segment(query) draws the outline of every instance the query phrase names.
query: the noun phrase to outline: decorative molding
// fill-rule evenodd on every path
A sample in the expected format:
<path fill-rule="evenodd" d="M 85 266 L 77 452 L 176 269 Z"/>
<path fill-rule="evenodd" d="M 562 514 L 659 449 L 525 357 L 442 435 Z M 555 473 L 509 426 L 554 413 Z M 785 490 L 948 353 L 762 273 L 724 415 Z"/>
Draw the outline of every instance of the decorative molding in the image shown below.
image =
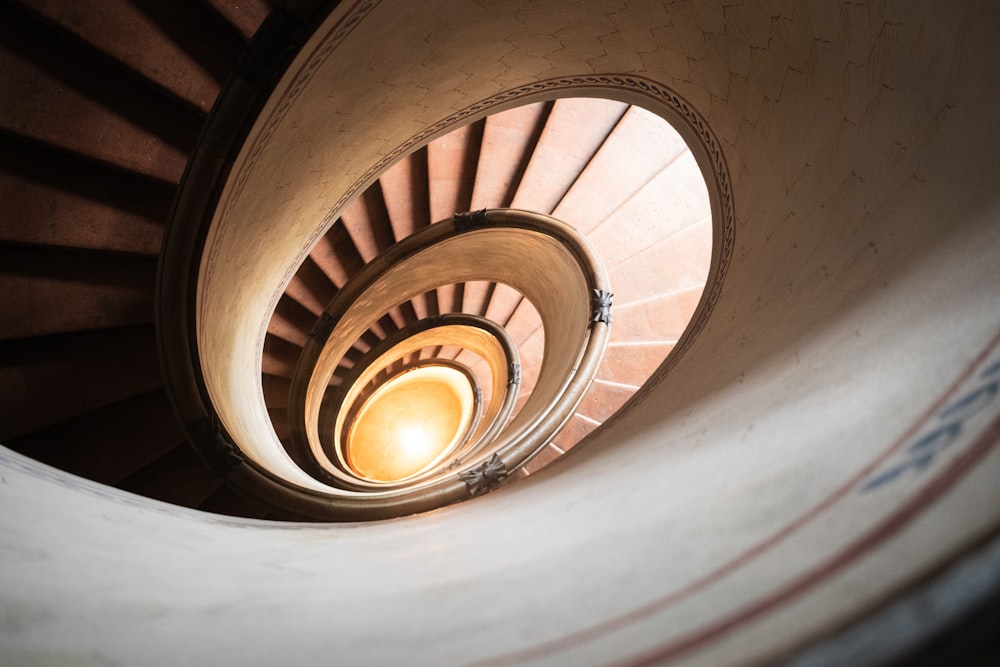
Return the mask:
<path fill-rule="evenodd" d="M 308 336 L 320 342 L 324 342 L 329 336 L 335 325 L 335 318 L 329 313 L 324 310 L 318 318 Z"/>
<path fill-rule="evenodd" d="M 199 445 L 196 449 L 204 454 L 210 464 L 223 475 L 245 462 L 239 449 L 222 426 L 217 416 L 214 412 L 198 422 L 189 424 L 187 430 L 191 435 L 193 440 Z"/>
<path fill-rule="evenodd" d="M 505 465 L 498 454 L 494 453 L 492 457 L 475 468 L 459 473 L 459 475 L 469 488 L 470 493 L 473 497 L 485 494 L 500 485 L 509 476 Z"/>
<path fill-rule="evenodd" d="M 592 296 L 592 312 L 591 323 L 601 322 L 610 325 L 612 321 L 612 316 L 611 312 L 613 292 L 594 288 Z"/>
<path fill-rule="evenodd" d="M 486 226 L 489 222 L 487 214 L 487 209 L 482 209 L 465 213 L 455 213 L 454 218 L 455 231 L 459 233 Z"/>
<path fill-rule="evenodd" d="M 521 364 L 515 362 L 508 365 L 508 385 L 519 385 L 521 381 Z"/>

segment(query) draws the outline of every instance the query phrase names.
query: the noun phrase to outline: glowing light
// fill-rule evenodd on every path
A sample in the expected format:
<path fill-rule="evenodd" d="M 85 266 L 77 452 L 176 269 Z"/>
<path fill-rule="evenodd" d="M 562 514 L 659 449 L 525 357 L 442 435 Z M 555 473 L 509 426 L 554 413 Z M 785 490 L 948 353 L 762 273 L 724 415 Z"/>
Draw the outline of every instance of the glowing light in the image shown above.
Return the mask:
<path fill-rule="evenodd" d="M 356 474 L 373 481 L 398 481 L 420 473 L 444 458 L 462 439 L 470 427 L 474 410 L 473 388 L 464 374 L 453 368 L 441 366 L 426 366 L 398 376 L 379 388 L 362 406 L 350 429 L 345 446 L 346 460 Z"/>

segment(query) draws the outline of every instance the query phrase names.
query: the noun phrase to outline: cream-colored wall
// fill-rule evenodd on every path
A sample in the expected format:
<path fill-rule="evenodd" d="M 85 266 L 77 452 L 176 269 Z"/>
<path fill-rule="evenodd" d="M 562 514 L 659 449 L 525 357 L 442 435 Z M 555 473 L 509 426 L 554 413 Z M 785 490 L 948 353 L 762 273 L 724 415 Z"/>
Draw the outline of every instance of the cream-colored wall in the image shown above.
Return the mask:
<path fill-rule="evenodd" d="M 231 303 L 202 304 L 203 335 L 229 350 L 258 350 L 259 326 L 286 279 L 270 262 L 290 259 L 352 189 L 367 184 L 366 170 L 426 127 L 489 96 L 535 81 L 571 75 L 636 74 L 669 87 L 691 103 L 714 132 L 731 175 L 736 222 L 732 257 L 715 309 L 677 364 L 626 413 L 544 472 L 474 501 L 407 519 L 356 526 L 293 526 L 230 520 L 174 509 L 82 482 L 4 452 L 0 538 L 1 654 L 7 662 L 264 663 L 442 664 L 476 662 L 578 664 L 668 660 L 707 665 L 740 664 L 777 655 L 873 607 L 1000 526 L 1000 403 L 989 390 L 1000 355 L 1000 234 L 995 106 L 1000 50 L 993 35 L 999 12 L 992 4 L 777 2 L 722 7 L 717 3 L 383 1 L 344 6 L 332 22 L 355 10 L 361 19 L 316 72 L 325 94 L 310 96 L 275 125 L 266 164 L 237 163 L 253 196 L 232 201 L 231 218 L 254 243 L 213 250 L 216 280 L 251 282 Z M 219 381 L 257 402 L 260 388 L 235 372 Z M 875 487 L 874 482 L 900 465 L 901 474 Z M 920 468 L 912 452 L 935 452 Z"/>

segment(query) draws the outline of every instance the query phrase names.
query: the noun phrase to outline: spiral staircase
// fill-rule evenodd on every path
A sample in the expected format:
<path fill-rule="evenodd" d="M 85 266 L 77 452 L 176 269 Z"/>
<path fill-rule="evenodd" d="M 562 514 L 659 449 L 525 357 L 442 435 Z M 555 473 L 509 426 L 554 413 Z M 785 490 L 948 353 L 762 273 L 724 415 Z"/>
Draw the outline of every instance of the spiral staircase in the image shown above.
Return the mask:
<path fill-rule="evenodd" d="M 358 0 L 104 0 L 88 8 L 53 0 L 9 0 L 0 5 L 0 301 L 0 503 L 0 660 L 16 664 L 315 664 L 336 655 L 358 664 L 888 664 L 987 663 L 996 656 L 1000 507 L 1000 375 L 995 88 L 1000 66 L 991 5 L 797 2 L 502 2 Z M 460 438 L 403 490 L 367 474 L 337 438 L 385 388 L 429 365 L 458 370 L 478 406 Z M 535 289 L 495 259 L 493 275 L 447 249 L 488 237 L 519 242 L 542 229 L 575 278 Z M 545 339 L 567 284 L 583 320 L 558 334 L 602 349 L 578 395 L 541 376 L 559 340 Z M 544 422 L 539 386 L 560 398 L 558 415 L 537 438 L 518 421 Z M 390 271 L 426 251 L 437 257 L 407 281 Z M 350 494 L 373 484 L 375 511 L 355 510 Z M 614 305 L 577 299 L 599 284 L 614 294 Z M 383 499 L 412 491 L 419 503 L 386 509 Z M 480 431 L 503 436 L 469 445 Z M 420 272 L 452 272 L 441 283 Z"/>
<path fill-rule="evenodd" d="M 154 3 L 122 3 L 92 15 L 53 3 L 27 1 L 5 7 L 6 89 L 22 92 L 4 111 L 5 311 L 12 314 L 3 329 L 7 375 L 2 441 L 10 448 L 80 476 L 179 505 L 255 517 L 279 516 L 263 502 L 236 492 L 200 460 L 173 413 L 157 364 L 152 323 L 156 264 L 171 203 L 202 126 L 229 74 L 239 67 L 248 41 L 272 8 L 260 2 L 238 8 L 202 3 L 161 7 Z M 529 210 L 567 221 L 596 247 L 615 292 L 615 321 L 605 357 L 571 417 L 513 474 L 525 476 L 554 460 L 615 413 L 667 357 L 697 306 L 707 276 L 711 250 L 711 218 L 705 182 L 685 141 L 659 117 L 626 103 L 587 97 L 528 103 L 463 125 L 400 159 L 348 206 L 299 266 L 274 311 L 263 346 L 262 383 L 270 421 L 287 451 L 293 446 L 288 404 L 296 364 L 325 306 L 365 266 L 414 233 L 458 212 L 491 209 Z M 512 420 L 531 395 L 544 355 L 544 328 L 535 307 L 516 290 L 495 280 L 442 284 L 379 315 L 333 373 L 338 383 L 364 354 L 391 335 L 414 324 L 457 312 L 484 317 L 508 332 L 519 355 L 519 378 Z M 473 365 L 478 357 L 453 345 L 436 344 L 406 355 L 372 382 L 391 378 L 405 367 L 436 360 Z"/>

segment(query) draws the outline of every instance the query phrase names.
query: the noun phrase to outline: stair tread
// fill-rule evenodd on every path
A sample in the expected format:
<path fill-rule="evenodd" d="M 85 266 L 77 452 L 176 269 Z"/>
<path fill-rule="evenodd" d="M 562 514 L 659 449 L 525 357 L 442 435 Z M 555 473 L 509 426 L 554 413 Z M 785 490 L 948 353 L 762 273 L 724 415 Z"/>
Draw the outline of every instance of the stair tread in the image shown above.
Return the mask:
<path fill-rule="evenodd" d="M 522 469 L 529 474 L 535 473 L 549 464 L 562 455 L 563 451 L 554 444 L 550 442 L 530 460 L 524 465 Z"/>
<path fill-rule="evenodd" d="M 546 213 L 551 213 L 618 123 L 628 107 L 627 103 L 593 98 L 568 98 L 556 100 L 526 168 L 524 176 L 510 207 Z"/>
<path fill-rule="evenodd" d="M 118 488 L 161 501 L 186 507 L 196 508 L 206 501 L 220 486 L 221 482 L 212 470 L 199 459 L 191 445 L 185 442 L 120 482 Z"/>
<path fill-rule="evenodd" d="M 297 301 L 284 295 L 279 301 L 269 322 L 267 330 L 269 334 L 276 336 L 301 347 L 305 345 L 308 341 L 309 334 L 316 321 L 315 315 Z"/>
<path fill-rule="evenodd" d="M 151 325 L 50 336 L 0 343 L 0 442 L 76 417 L 162 385 L 154 330 Z"/>
<path fill-rule="evenodd" d="M 540 102 L 517 107 L 487 117 L 470 208 L 474 210 L 485 208 L 504 208 L 510 205 L 532 153 L 539 138 L 552 105 L 552 102 Z"/>
<path fill-rule="evenodd" d="M 289 379 L 268 375 L 262 375 L 262 385 L 265 403 L 270 408 L 288 408 L 288 399 L 291 383 Z"/>
<path fill-rule="evenodd" d="M 693 192 L 685 182 L 693 172 L 700 180 L 700 171 L 690 151 L 686 151 L 656 175 L 591 231 L 587 240 L 594 248 L 598 248 L 605 267 L 610 269 L 638 255 L 645 250 L 695 225 L 700 225 L 707 238 L 711 238 L 711 213 L 708 193 L 702 178 L 700 190 Z"/>
<path fill-rule="evenodd" d="M 553 440 L 553 444 L 564 452 L 568 451 L 577 444 L 584 438 L 598 428 L 599 423 L 578 413 L 574 413 L 568 421 Z"/>
<path fill-rule="evenodd" d="M 260 502 L 245 497 L 227 486 L 222 485 L 200 504 L 198 508 L 202 511 L 219 514 L 254 519 L 263 519 L 267 517 L 269 512 L 268 508 Z"/>
<path fill-rule="evenodd" d="M 337 291 L 336 287 L 310 257 L 306 257 L 287 286 L 285 293 L 315 315 L 319 315 L 326 307 Z"/>
<path fill-rule="evenodd" d="M 596 377 L 602 380 L 625 383 L 634 383 L 638 380 L 644 381 L 656 370 L 675 346 L 674 342 L 665 341 L 659 342 L 642 341 L 642 344 L 636 345 L 625 342 L 618 344 L 609 344 L 598 370 Z"/>
<path fill-rule="evenodd" d="M 262 372 L 266 374 L 284 378 L 292 378 L 301 351 L 300 347 L 281 338 L 268 334 L 265 338 L 262 361 Z"/>
<path fill-rule="evenodd" d="M 176 0 L 168 3 L 137 0 L 102 0 L 83 12 L 71 4 L 55 0 L 20 0 L 23 4 L 110 58 L 121 63 L 206 113 L 210 110 L 229 71 L 236 62 L 242 46 L 232 35 L 220 34 L 221 18 L 200 3 L 189 0 Z"/>
<path fill-rule="evenodd" d="M 657 115 L 633 105 L 626 112 L 555 209 L 552 215 L 571 224 L 581 233 L 586 234 L 609 215 L 665 167 L 688 149 L 682 138 Z"/>
<path fill-rule="evenodd" d="M 123 255 L 41 246 L 0 245 L 0 306 L 7 315 L 0 324 L 0 341 L 57 333 L 116 327 L 151 322 L 153 317 L 153 293 L 155 284 L 156 260 L 150 257 Z"/>
<path fill-rule="evenodd" d="M 0 219 L 0 240 L 42 245 L 50 245 L 153 255 L 158 255 L 175 186 L 103 165 L 32 142 L 20 141 L 7 135 L 0 135 L 0 200 L 6 201 L 5 214 Z"/>
<path fill-rule="evenodd" d="M 342 221 L 338 220 L 320 240 L 310 253 L 310 257 L 334 285 L 339 289 L 364 266 L 364 261 L 359 253 Z"/>
<path fill-rule="evenodd" d="M 427 145 L 428 201 L 430 211 L 430 221 L 435 222 L 449 218 L 456 213 L 466 212 L 470 209 L 480 148 L 485 126 L 485 119 L 452 131 Z"/>
<path fill-rule="evenodd" d="M 102 483 L 113 485 L 174 448 L 185 440 L 184 432 L 177 421 L 165 390 L 160 388 L 97 409 L 89 413 L 7 441 L 5 445 L 28 456 L 71 473 Z"/>
<path fill-rule="evenodd" d="M 395 242 L 392 227 L 382 194 L 381 184 L 376 183 L 355 200 L 347 205 L 341 214 L 341 220 L 363 260 L 369 262 Z"/>
<path fill-rule="evenodd" d="M 423 149 L 412 154 L 399 161 L 380 176 L 381 192 L 392 230 L 394 241 L 397 242 L 430 224 L 428 194 L 427 151 Z"/>
<path fill-rule="evenodd" d="M 203 116 L 82 44 L 7 6 L 0 13 L 0 88 L 8 92 L 4 104 L 0 106 L 0 128 L 170 182 L 178 182 L 199 133 Z"/>
<path fill-rule="evenodd" d="M 227 19 L 247 41 L 251 38 L 273 9 L 282 6 L 279 1 L 268 2 L 267 0 L 208 0 L 209 4 L 221 15 Z"/>

